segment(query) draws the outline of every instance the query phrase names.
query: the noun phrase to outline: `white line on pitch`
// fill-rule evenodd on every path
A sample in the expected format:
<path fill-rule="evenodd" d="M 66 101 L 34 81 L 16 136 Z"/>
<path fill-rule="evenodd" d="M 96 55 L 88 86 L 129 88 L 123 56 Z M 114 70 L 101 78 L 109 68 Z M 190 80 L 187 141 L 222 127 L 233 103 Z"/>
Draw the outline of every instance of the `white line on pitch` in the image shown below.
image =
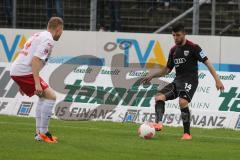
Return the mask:
<path fill-rule="evenodd" d="M 199 138 L 206 138 L 213 139 L 230 140 L 239 140 L 240 142 L 240 138 L 227 137 L 211 136 L 194 135 L 193 134 L 193 139 L 194 137 Z M 99 130 L 99 128 L 93 127 L 88 127 L 90 126 L 86 127 L 80 126 L 79 127 L 68 125 L 54 125 L 54 127 L 59 128 L 73 128 L 77 129 L 81 128 L 79 129 L 94 130 Z M 7 125 L 20 125 L 31 126 L 35 126 L 35 124 L 26 123 L 22 122 L 0 122 L 0 124 Z M 175 136 L 179 136 L 181 135 L 173 133 L 161 132 L 161 134 L 166 135 Z M 109 130 L 114 131 L 111 129 L 103 128 L 100 130 Z M 126 132 L 125 130 L 124 132 Z"/>

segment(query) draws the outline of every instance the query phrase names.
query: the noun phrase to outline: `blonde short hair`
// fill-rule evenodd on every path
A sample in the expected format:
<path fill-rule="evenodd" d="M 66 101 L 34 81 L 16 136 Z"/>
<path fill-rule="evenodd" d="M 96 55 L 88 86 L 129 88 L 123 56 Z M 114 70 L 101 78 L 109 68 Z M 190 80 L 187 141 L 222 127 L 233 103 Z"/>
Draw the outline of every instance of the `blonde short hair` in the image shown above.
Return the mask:
<path fill-rule="evenodd" d="M 48 20 L 48 24 L 47 28 L 53 30 L 54 30 L 59 26 L 63 26 L 63 19 L 59 17 L 51 17 L 49 21 Z"/>

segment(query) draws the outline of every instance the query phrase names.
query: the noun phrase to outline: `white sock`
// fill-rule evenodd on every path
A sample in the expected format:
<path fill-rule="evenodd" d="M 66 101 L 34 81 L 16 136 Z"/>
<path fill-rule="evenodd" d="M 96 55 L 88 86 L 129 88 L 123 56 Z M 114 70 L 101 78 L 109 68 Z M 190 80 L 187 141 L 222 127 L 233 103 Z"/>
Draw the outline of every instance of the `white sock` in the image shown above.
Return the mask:
<path fill-rule="evenodd" d="M 48 132 L 48 128 L 50 117 L 51 119 L 52 111 L 53 107 L 55 103 L 55 100 L 50 100 L 44 99 L 43 104 L 41 110 L 41 125 L 40 132 L 44 134 L 47 132 Z"/>
<path fill-rule="evenodd" d="M 37 113 L 35 113 L 36 119 L 35 117 L 36 121 L 36 133 L 39 133 L 40 132 L 41 124 L 41 110 L 43 103 L 43 99 L 41 98 L 39 98 L 35 112 Z"/>

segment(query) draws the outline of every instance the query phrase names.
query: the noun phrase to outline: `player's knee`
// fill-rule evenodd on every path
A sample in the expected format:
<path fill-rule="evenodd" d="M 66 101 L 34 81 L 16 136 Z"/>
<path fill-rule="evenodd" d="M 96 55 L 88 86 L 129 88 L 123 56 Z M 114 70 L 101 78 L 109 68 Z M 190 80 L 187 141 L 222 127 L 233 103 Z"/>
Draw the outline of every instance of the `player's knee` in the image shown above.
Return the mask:
<path fill-rule="evenodd" d="M 56 92 L 52 92 L 50 97 L 48 98 L 55 101 L 56 101 L 57 97 L 55 93 Z"/>
<path fill-rule="evenodd" d="M 48 89 L 44 90 L 44 94 L 43 95 L 45 99 L 52 100 L 56 101 L 57 98 L 55 92 L 50 88 L 46 88 Z"/>
<path fill-rule="evenodd" d="M 57 97 L 55 93 L 54 92 L 51 98 L 51 99 L 56 101 Z"/>
<path fill-rule="evenodd" d="M 166 99 L 165 95 L 164 95 L 160 93 L 159 93 L 155 95 L 155 101 L 165 101 Z"/>
<path fill-rule="evenodd" d="M 179 101 L 179 106 L 182 108 L 184 108 L 188 106 L 189 102 L 186 100 L 182 98 L 180 98 Z"/>

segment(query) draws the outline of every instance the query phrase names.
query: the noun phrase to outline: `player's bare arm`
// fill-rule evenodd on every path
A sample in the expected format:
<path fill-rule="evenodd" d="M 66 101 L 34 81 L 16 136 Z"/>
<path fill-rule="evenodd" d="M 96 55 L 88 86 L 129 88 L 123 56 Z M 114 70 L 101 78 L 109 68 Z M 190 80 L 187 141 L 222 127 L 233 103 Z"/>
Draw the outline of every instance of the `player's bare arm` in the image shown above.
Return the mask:
<path fill-rule="evenodd" d="M 169 73 L 171 70 L 167 67 L 163 67 L 160 71 L 154 74 L 148 76 L 144 78 L 141 82 L 142 83 L 146 83 L 150 81 L 154 78 L 162 77 Z"/>
<path fill-rule="evenodd" d="M 35 94 L 39 96 L 41 96 L 43 91 L 42 87 L 41 87 L 39 74 L 42 64 L 41 59 L 35 56 L 34 56 L 32 60 L 31 66 L 32 64 L 32 70 L 35 83 L 35 90 L 36 88 Z"/>
<path fill-rule="evenodd" d="M 206 60 L 204 63 L 207 67 L 214 79 L 216 83 L 216 86 L 217 90 L 223 91 L 224 90 L 224 86 L 220 79 L 219 78 L 211 62 L 209 61 L 211 60 Z"/>

